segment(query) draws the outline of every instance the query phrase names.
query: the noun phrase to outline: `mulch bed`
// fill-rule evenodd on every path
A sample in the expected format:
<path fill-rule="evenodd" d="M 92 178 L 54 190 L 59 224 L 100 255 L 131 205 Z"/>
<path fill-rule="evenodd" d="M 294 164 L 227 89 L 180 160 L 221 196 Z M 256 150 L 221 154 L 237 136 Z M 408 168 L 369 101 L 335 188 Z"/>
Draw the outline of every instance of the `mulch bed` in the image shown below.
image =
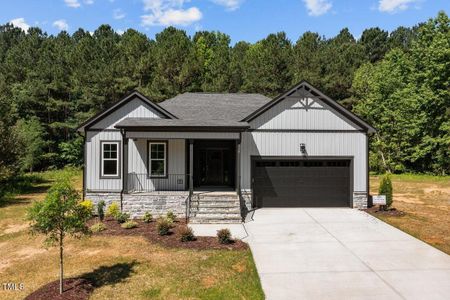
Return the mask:
<path fill-rule="evenodd" d="M 25 298 L 25 300 L 48 300 L 52 299 L 59 300 L 84 300 L 88 299 L 94 290 L 94 288 L 91 282 L 85 279 L 79 278 L 72 278 L 68 279 L 65 279 L 63 283 L 64 287 L 64 291 L 62 295 L 60 295 L 59 290 L 59 280 L 54 281 L 48 284 L 41 287 Z"/>
<path fill-rule="evenodd" d="M 390 208 L 386 210 L 381 210 L 379 206 L 373 206 L 370 208 L 369 208 L 362 210 L 372 214 L 387 216 L 398 217 L 400 217 L 406 215 L 406 213 L 395 208 Z"/>
<path fill-rule="evenodd" d="M 217 237 L 196 237 L 196 241 L 181 242 L 179 232 L 182 227 L 186 225 L 185 220 L 176 220 L 170 234 L 165 236 L 160 236 L 157 231 L 156 224 L 156 220 L 149 223 L 146 223 L 140 220 L 132 220 L 139 224 L 136 228 L 129 229 L 125 229 L 115 220 L 111 218 L 107 218 L 103 222 L 107 229 L 98 233 L 93 234 L 95 235 L 118 236 L 142 236 L 146 238 L 151 242 L 156 243 L 169 248 L 180 248 L 202 250 L 219 250 L 223 249 L 234 250 L 241 250 L 248 249 L 248 245 L 244 242 L 237 240 L 230 244 L 219 244 Z M 88 222 L 89 226 L 99 221 L 95 218 Z"/>

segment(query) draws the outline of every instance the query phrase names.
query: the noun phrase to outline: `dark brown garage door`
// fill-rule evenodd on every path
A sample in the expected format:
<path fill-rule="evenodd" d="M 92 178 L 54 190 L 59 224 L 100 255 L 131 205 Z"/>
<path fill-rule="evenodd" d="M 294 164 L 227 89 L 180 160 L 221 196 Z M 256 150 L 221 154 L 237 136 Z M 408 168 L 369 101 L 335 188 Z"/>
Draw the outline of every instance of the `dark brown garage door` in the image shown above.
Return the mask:
<path fill-rule="evenodd" d="M 254 202 L 257 207 L 348 207 L 350 196 L 350 160 L 308 160 L 257 160 L 253 161 L 253 182 Z"/>

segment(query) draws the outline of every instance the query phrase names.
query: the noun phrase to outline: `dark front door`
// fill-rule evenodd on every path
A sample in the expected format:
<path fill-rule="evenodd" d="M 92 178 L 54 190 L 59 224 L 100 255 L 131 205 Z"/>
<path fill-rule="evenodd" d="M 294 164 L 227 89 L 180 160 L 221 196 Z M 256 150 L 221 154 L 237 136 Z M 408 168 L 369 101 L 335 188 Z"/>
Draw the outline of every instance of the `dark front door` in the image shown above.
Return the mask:
<path fill-rule="evenodd" d="M 225 184 L 224 180 L 223 165 L 224 164 L 223 159 L 223 150 L 219 150 L 209 149 L 206 150 L 205 169 L 206 173 L 205 176 L 206 182 L 205 180 L 205 185 L 223 185 Z"/>
<path fill-rule="evenodd" d="M 194 186 L 234 186 L 235 182 L 235 149 L 236 145 L 234 141 L 202 140 L 196 140 L 194 143 Z"/>

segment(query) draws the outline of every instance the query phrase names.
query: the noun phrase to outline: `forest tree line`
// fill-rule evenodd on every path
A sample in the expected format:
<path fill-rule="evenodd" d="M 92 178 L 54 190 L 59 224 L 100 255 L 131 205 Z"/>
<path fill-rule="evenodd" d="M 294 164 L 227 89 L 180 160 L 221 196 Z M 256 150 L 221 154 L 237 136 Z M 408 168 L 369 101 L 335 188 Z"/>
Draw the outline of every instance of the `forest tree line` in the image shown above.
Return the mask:
<path fill-rule="evenodd" d="M 306 80 L 343 105 L 354 111 L 379 130 L 371 137 L 370 167 L 374 172 L 422 172 L 438 174 L 450 174 L 450 42 L 449 19 L 445 12 L 440 12 L 436 17 L 410 28 L 400 27 L 390 33 L 377 27 L 364 30 L 359 38 L 355 38 L 346 27 L 333 38 L 325 38 L 318 33 L 306 32 L 293 42 L 282 32 L 271 34 L 256 43 L 241 41 L 232 46 L 229 36 L 220 32 L 198 31 L 191 37 L 182 30 L 169 26 L 152 39 L 131 28 L 120 36 L 108 25 L 102 25 L 92 33 L 80 28 L 71 35 L 63 31 L 56 35 L 49 35 L 34 26 L 26 32 L 9 24 L 0 26 L 0 182 L 22 172 L 82 164 L 82 139 L 74 130 L 81 122 L 119 99 L 130 90 L 137 89 L 154 101 L 158 102 L 184 92 L 240 92 L 259 93 L 272 97 L 284 91 L 300 80 Z"/>

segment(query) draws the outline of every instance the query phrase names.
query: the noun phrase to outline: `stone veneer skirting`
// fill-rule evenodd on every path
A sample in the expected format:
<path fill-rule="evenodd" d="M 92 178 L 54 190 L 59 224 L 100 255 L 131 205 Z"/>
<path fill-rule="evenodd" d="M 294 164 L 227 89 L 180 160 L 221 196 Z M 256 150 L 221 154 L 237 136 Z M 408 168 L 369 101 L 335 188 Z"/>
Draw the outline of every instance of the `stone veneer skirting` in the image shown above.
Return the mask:
<path fill-rule="evenodd" d="M 352 207 L 358 209 L 366 209 L 368 206 L 368 200 L 367 193 L 365 192 L 354 192 L 353 195 L 353 203 Z"/>
<path fill-rule="evenodd" d="M 248 211 L 252 210 L 252 192 L 247 190 L 241 190 L 241 195 L 240 199 L 241 205 L 241 210 L 244 218 Z"/>
<path fill-rule="evenodd" d="M 366 209 L 368 206 L 368 200 L 367 193 L 365 192 L 354 192 L 353 195 L 353 200 L 352 207 L 358 209 Z M 252 192 L 250 191 L 244 191 L 244 189 L 241 193 L 241 202 L 242 212 L 246 212 L 252 209 Z"/>
<path fill-rule="evenodd" d="M 188 198 L 189 192 L 185 191 L 177 191 L 175 192 L 164 192 L 142 193 L 137 193 L 123 194 L 123 198 L 122 205 L 123 211 L 130 214 L 132 218 L 138 218 L 143 216 L 146 211 L 150 212 L 155 216 L 164 215 L 169 211 L 171 211 L 179 217 L 184 217 L 186 214 L 186 202 Z M 111 203 L 116 202 L 120 205 L 120 193 L 101 193 L 87 192 L 85 198 L 91 200 L 96 205 L 101 200 L 105 201 L 107 208 Z M 243 190 L 241 193 L 241 212 L 245 218 L 246 213 L 252 209 L 252 192 Z M 368 200 L 366 192 L 354 192 L 352 207 L 358 209 L 364 209 L 368 207 Z"/>
<path fill-rule="evenodd" d="M 123 212 L 129 213 L 132 218 L 141 218 L 146 212 L 150 212 L 154 216 L 165 215 L 169 210 L 179 217 L 184 217 L 186 214 L 186 203 L 189 193 L 185 191 L 179 192 L 164 192 L 142 193 L 123 194 L 122 206 Z M 116 202 L 120 205 L 120 193 L 99 193 L 87 192 L 85 198 L 92 201 L 96 206 L 100 200 L 105 201 L 107 208 L 111 203 Z"/>

